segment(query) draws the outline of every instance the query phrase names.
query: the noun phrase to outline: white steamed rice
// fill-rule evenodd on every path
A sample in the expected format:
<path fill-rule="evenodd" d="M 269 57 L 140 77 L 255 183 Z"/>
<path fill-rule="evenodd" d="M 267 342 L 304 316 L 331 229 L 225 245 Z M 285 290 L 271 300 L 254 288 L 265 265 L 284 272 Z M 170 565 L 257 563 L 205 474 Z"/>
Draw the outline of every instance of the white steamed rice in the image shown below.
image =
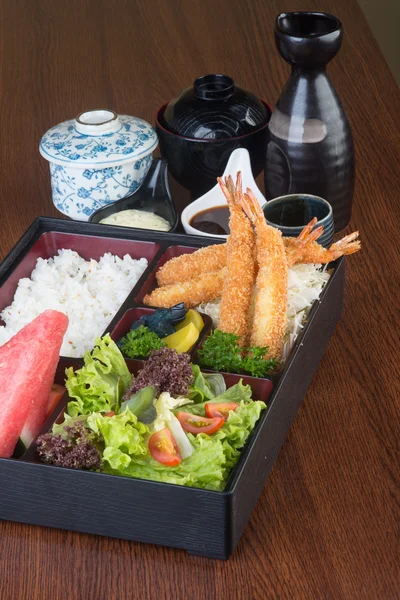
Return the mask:
<path fill-rule="evenodd" d="M 23 327 L 46 309 L 53 309 L 65 313 L 69 318 L 69 326 L 64 338 L 60 354 L 69 357 L 81 357 L 88 350 L 92 349 L 96 338 L 102 334 L 146 268 L 148 261 L 144 258 L 136 260 L 126 254 L 122 259 L 107 252 L 99 261 L 94 260 L 86 261 L 75 251 L 62 249 L 58 251 L 58 256 L 46 260 L 39 258 L 30 278 L 24 278 L 20 280 L 11 305 L 3 310 L 0 316 L 6 325 L 0 327 L 0 347 Z"/>

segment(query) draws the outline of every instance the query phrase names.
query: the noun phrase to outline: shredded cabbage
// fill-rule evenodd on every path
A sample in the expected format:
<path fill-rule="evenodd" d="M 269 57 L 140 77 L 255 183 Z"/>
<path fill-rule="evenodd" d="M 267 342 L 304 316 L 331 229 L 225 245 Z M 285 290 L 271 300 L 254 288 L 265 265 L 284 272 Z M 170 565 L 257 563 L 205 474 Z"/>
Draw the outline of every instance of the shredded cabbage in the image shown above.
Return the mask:
<path fill-rule="evenodd" d="M 330 276 L 325 266 L 318 264 L 298 264 L 289 268 L 288 275 L 288 292 L 287 325 L 285 335 L 284 346 L 282 356 L 282 363 L 286 360 L 295 341 L 304 326 L 304 322 L 309 312 L 314 301 L 318 300 L 324 287 Z M 200 304 L 196 309 L 210 316 L 213 322 L 213 326 L 217 329 L 219 322 L 220 299 L 212 302 Z"/>
<path fill-rule="evenodd" d="M 318 300 L 324 287 L 330 276 L 325 266 L 317 264 L 299 264 L 289 268 L 288 277 L 288 293 L 287 324 L 283 351 L 282 356 L 282 363 L 286 360 L 295 341 L 304 326 L 304 322 L 314 302 Z"/>
<path fill-rule="evenodd" d="M 213 325 L 217 329 L 219 322 L 219 316 L 221 299 L 220 298 L 210 302 L 202 303 L 195 308 L 200 312 L 206 314 L 212 319 Z"/>

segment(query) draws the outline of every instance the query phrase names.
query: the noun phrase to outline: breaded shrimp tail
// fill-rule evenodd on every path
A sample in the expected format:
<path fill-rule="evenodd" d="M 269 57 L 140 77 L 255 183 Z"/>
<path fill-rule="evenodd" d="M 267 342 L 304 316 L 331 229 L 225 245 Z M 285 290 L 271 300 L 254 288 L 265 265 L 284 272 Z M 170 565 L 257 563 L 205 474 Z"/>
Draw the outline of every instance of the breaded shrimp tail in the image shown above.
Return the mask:
<path fill-rule="evenodd" d="M 304 247 L 301 252 L 302 262 L 307 263 L 325 264 L 335 260 L 343 255 L 349 255 L 359 251 L 361 248 L 361 242 L 358 240 L 359 232 L 355 231 L 330 246 L 330 248 L 325 248 L 314 242 L 307 244 Z"/>
<path fill-rule="evenodd" d="M 199 276 L 188 281 L 158 288 L 144 297 L 144 303 L 151 306 L 163 308 L 169 308 L 183 301 L 186 309 L 192 308 L 204 302 L 210 302 L 220 297 L 224 279 L 226 272 L 226 267 L 218 272 L 206 273 Z"/>
<path fill-rule="evenodd" d="M 301 263 L 308 264 L 312 263 L 319 264 L 326 264 L 337 259 L 343 255 L 348 255 L 356 252 L 361 249 L 361 244 L 358 238 L 359 232 L 357 231 L 350 234 L 330 246 L 330 248 L 325 248 L 315 241 L 323 234 L 323 226 L 313 229 L 317 221 L 315 217 L 304 228 L 297 238 L 284 238 L 284 242 L 289 266 Z"/>
<path fill-rule="evenodd" d="M 220 178 L 218 181 L 228 203 L 230 211 L 229 225 L 230 233 L 226 246 L 227 271 L 222 290 L 219 323 L 219 329 L 228 333 L 234 333 L 240 336 L 239 344 L 246 345 L 249 331 L 249 311 L 251 299 L 251 292 L 255 279 L 255 260 L 254 256 L 255 242 L 255 237 L 251 223 L 245 215 L 239 203 L 239 199 L 242 193 L 242 184 L 241 173 L 237 173 L 236 189 L 230 176 L 223 182 Z"/>
<path fill-rule="evenodd" d="M 315 216 L 302 230 L 298 237 L 294 238 L 288 237 L 283 239 L 284 243 L 289 267 L 299 262 L 304 262 L 303 260 L 305 249 L 322 235 L 324 230 L 323 226 L 313 229 L 317 222 L 317 218 Z"/>

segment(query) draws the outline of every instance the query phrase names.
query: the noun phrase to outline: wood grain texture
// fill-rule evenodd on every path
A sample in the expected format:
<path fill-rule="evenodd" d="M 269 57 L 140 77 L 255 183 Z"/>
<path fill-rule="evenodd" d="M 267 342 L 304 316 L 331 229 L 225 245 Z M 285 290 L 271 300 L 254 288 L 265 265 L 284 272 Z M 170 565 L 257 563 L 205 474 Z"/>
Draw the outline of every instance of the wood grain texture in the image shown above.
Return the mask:
<path fill-rule="evenodd" d="M 336 14 L 345 23 L 344 47 L 328 69 L 351 121 L 356 144 L 357 160 L 356 194 L 351 229 L 360 229 L 364 251 L 348 260 L 345 310 L 235 554 L 226 563 L 193 557 L 182 551 L 5 522 L 0 522 L 0 596 L 1 600 L 116 599 L 124 598 L 193 599 L 263 599 L 392 600 L 400 597 L 399 566 L 399 331 L 398 305 L 400 270 L 398 233 L 400 229 L 399 188 L 399 90 L 355 0 L 286 0 L 0 0 L 0 217 L 1 221 L 0 254 L 1 259 L 38 214 L 59 216 L 51 202 L 48 165 L 38 154 L 39 137 L 51 126 L 88 108 L 104 106 L 153 121 L 156 109 L 201 74 L 223 71 L 270 103 L 275 103 L 290 68 L 279 58 L 273 42 L 273 19 L 280 10 L 321 10 Z M 183 204 L 186 193 L 174 186 Z"/>

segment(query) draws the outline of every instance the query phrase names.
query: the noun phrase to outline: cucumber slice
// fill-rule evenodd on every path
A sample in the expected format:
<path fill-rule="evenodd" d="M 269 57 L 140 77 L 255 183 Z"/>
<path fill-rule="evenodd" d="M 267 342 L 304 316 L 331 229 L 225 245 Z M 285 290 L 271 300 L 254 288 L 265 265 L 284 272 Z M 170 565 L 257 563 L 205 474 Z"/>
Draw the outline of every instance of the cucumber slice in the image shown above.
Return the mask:
<path fill-rule="evenodd" d="M 144 417 L 146 423 L 151 422 L 156 418 L 156 410 L 152 411 L 153 406 L 153 402 L 158 392 L 154 386 L 148 386 L 143 388 L 134 394 L 127 400 L 122 403 L 120 412 L 124 411 L 128 408 L 141 422 Z M 154 418 L 150 421 L 148 420 L 154 413 Z"/>

